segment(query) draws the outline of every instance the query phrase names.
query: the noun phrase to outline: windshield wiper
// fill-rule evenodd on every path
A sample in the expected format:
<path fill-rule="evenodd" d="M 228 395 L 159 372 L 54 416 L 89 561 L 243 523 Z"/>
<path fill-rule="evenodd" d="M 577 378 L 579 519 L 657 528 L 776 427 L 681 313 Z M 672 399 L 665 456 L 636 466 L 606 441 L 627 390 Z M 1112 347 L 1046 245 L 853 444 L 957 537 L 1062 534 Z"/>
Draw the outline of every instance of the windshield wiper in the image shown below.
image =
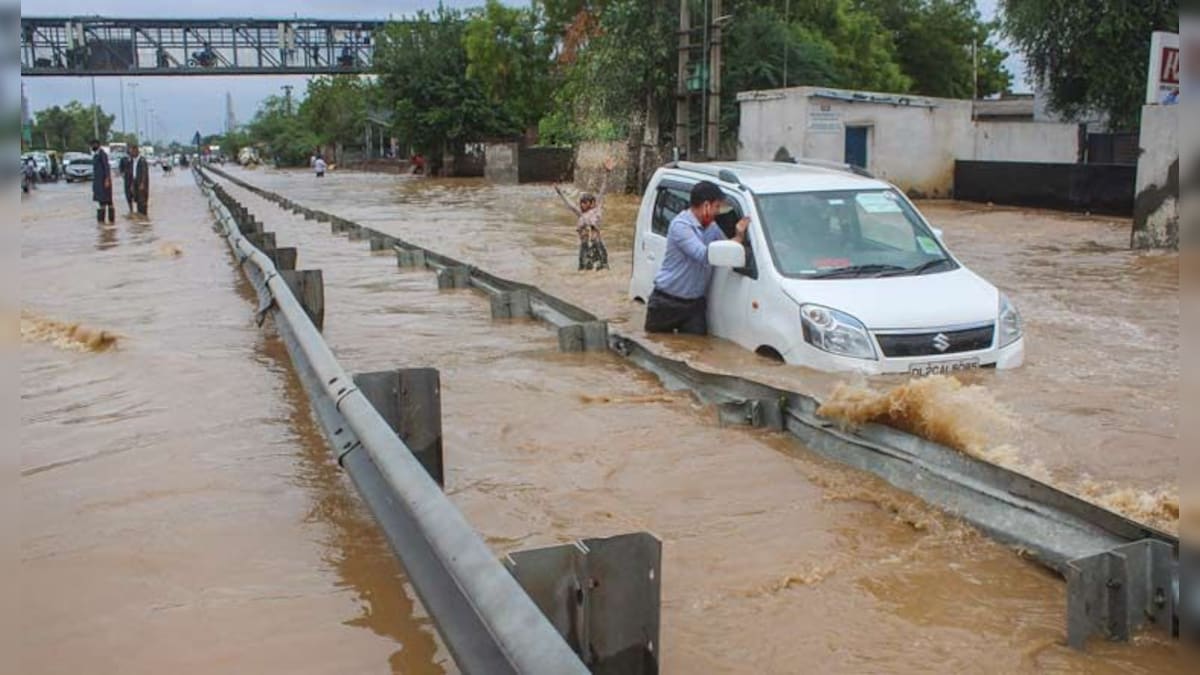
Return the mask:
<path fill-rule="evenodd" d="M 907 272 L 906 268 L 900 266 L 888 264 L 865 264 L 842 267 L 814 274 L 807 277 L 815 279 L 824 278 L 849 277 L 857 277 L 867 275 L 876 275 L 886 272 Z"/>
<path fill-rule="evenodd" d="M 900 271 L 881 274 L 881 276 L 919 275 L 936 268 L 944 264 L 953 262 L 948 256 L 927 261 L 914 267 L 900 270 Z"/>

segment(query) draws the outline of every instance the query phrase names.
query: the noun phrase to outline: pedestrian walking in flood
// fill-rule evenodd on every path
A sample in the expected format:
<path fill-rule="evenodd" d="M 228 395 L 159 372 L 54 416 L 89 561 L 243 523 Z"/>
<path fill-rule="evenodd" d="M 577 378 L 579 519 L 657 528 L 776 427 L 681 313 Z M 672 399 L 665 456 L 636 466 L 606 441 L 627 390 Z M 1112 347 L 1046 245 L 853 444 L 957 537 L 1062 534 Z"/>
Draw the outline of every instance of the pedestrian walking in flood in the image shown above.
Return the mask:
<path fill-rule="evenodd" d="M 130 171 L 131 195 L 138 214 L 143 216 L 148 215 L 149 175 L 149 164 L 145 157 L 140 154 L 139 146 L 135 143 L 129 146 L 130 158 Z"/>
<path fill-rule="evenodd" d="M 108 222 L 115 223 L 115 210 L 113 205 L 112 178 L 108 155 L 101 147 L 99 140 L 93 139 L 91 143 L 93 153 L 93 199 L 97 204 L 97 222 L 103 223 L 107 214 Z"/>
<path fill-rule="evenodd" d="M 324 176 L 327 168 L 327 164 L 321 155 L 317 155 L 313 161 L 313 165 L 317 179 Z"/>
<path fill-rule="evenodd" d="M 572 203 L 557 184 L 554 189 L 565 205 L 577 218 L 577 233 L 580 242 L 578 270 L 603 270 L 609 268 L 607 251 L 601 232 L 601 220 L 603 212 L 603 202 L 606 192 L 610 175 L 615 166 L 615 159 L 609 158 L 603 162 L 603 171 L 599 192 L 595 195 L 585 192 L 580 195 L 578 207 Z"/>

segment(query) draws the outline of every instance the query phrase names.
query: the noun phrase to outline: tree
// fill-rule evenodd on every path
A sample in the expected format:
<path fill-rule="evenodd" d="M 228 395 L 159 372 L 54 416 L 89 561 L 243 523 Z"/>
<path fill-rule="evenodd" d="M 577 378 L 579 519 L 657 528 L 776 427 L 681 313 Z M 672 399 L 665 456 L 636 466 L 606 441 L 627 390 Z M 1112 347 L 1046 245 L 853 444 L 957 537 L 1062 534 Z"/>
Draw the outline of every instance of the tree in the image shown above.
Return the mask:
<path fill-rule="evenodd" d="M 87 148 L 91 139 L 95 136 L 94 121 L 98 122 L 100 141 L 107 139 L 115 117 L 104 113 L 102 108 L 95 107 L 96 118 L 93 117 L 93 106 L 85 106 L 77 101 L 72 101 L 64 107 L 53 106 L 36 113 L 32 133 L 33 144 L 44 144 L 45 148 L 63 151 L 83 150 Z"/>
<path fill-rule="evenodd" d="M 539 16 L 533 8 L 508 8 L 497 0 L 488 0 L 486 6 L 472 14 L 466 26 L 463 40 L 468 63 L 466 76 L 478 81 L 492 105 L 506 107 L 506 115 L 527 129 L 536 126 L 549 107 L 549 98 L 555 84 L 551 76 L 551 44 L 539 27 Z"/>
<path fill-rule="evenodd" d="M 1157 30 L 1177 32 L 1179 25 L 1178 0 L 1058 0 L 1002 0 L 1003 29 L 1026 57 L 1030 79 L 1046 86 L 1051 108 L 1068 117 L 1081 117 L 1093 111 L 1106 112 L 1111 129 L 1131 129 L 1137 126 L 1144 95 L 1151 33 Z"/>
<path fill-rule="evenodd" d="M 264 146 L 266 151 L 263 156 L 271 158 L 278 166 L 305 166 L 313 150 L 319 143 L 317 136 L 304 123 L 284 96 L 269 96 L 261 105 L 251 122 L 247 126 L 246 131 L 253 144 Z"/>
<path fill-rule="evenodd" d="M 911 91 L 923 95 L 954 98 L 980 97 L 1008 91 L 1012 76 L 1004 69 L 1003 62 L 1007 54 L 991 43 L 997 26 L 981 20 L 973 0 L 859 0 L 860 7 L 876 16 L 893 37 L 897 59 L 904 73 L 912 79 Z"/>
<path fill-rule="evenodd" d="M 462 12 L 440 6 L 433 12 L 419 11 L 411 21 L 387 24 L 377 35 L 374 63 L 379 76 L 381 101 L 395 113 L 395 131 L 418 150 L 430 156 L 432 168 L 437 169 L 446 151 L 460 152 L 466 142 L 497 136 L 513 136 L 520 133 L 521 125 L 506 108 L 493 105 L 479 80 L 467 74 L 468 60 L 464 44 L 465 22 Z"/>
<path fill-rule="evenodd" d="M 315 134 L 320 144 L 334 144 L 336 161 L 340 162 L 344 144 L 358 142 L 362 137 L 366 121 L 368 86 L 356 75 L 336 75 L 314 78 L 308 82 L 306 97 L 299 107 L 299 114 L 308 130 Z"/>

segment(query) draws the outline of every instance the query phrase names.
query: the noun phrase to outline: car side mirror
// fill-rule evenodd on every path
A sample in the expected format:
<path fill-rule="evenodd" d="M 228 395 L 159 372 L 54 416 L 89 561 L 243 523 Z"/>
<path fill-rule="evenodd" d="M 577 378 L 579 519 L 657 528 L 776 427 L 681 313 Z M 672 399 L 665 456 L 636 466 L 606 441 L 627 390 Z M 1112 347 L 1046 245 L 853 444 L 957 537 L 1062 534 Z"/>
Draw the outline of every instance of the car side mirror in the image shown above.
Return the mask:
<path fill-rule="evenodd" d="M 943 229 L 935 227 L 931 227 L 930 229 L 937 239 L 940 241 L 943 239 Z"/>
<path fill-rule="evenodd" d="M 710 243 L 707 249 L 708 261 L 711 266 L 733 268 L 744 267 L 746 258 L 744 246 L 736 241 L 723 240 Z"/>

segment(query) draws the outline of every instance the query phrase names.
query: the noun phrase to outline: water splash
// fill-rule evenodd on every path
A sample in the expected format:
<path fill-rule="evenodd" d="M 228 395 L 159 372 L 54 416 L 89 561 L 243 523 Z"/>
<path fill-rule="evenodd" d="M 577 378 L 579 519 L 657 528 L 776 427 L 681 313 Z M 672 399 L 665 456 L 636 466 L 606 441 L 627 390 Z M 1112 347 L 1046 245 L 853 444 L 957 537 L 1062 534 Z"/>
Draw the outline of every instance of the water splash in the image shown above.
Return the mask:
<path fill-rule="evenodd" d="M 64 350 L 84 352 L 100 352 L 116 347 L 119 338 L 116 334 L 106 330 L 91 328 L 78 323 L 63 322 L 39 316 L 22 309 L 20 321 L 21 340 L 25 343 L 47 343 Z"/>
<path fill-rule="evenodd" d="M 158 248 L 157 254 L 163 257 L 173 258 L 178 257 L 183 255 L 183 248 L 178 244 L 167 242 L 163 242 Z"/>
<path fill-rule="evenodd" d="M 1172 486 L 1143 490 L 1085 479 L 1078 490 L 1080 496 L 1103 507 L 1132 519 L 1171 533 L 1178 533 L 1180 515 L 1180 497 L 1178 489 Z"/>
<path fill-rule="evenodd" d="M 937 375 L 910 380 L 889 390 L 876 391 L 863 386 L 840 383 L 818 410 L 818 414 L 852 427 L 870 423 L 885 424 L 985 460 L 1015 460 L 1015 453 L 1006 449 L 989 447 L 989 438 L 998 431 L 1008 431 L 1015 427 L 1012 413 L 995 399 L 987 389 L 979 385 L 964 385 L 954 377 Z"/>

